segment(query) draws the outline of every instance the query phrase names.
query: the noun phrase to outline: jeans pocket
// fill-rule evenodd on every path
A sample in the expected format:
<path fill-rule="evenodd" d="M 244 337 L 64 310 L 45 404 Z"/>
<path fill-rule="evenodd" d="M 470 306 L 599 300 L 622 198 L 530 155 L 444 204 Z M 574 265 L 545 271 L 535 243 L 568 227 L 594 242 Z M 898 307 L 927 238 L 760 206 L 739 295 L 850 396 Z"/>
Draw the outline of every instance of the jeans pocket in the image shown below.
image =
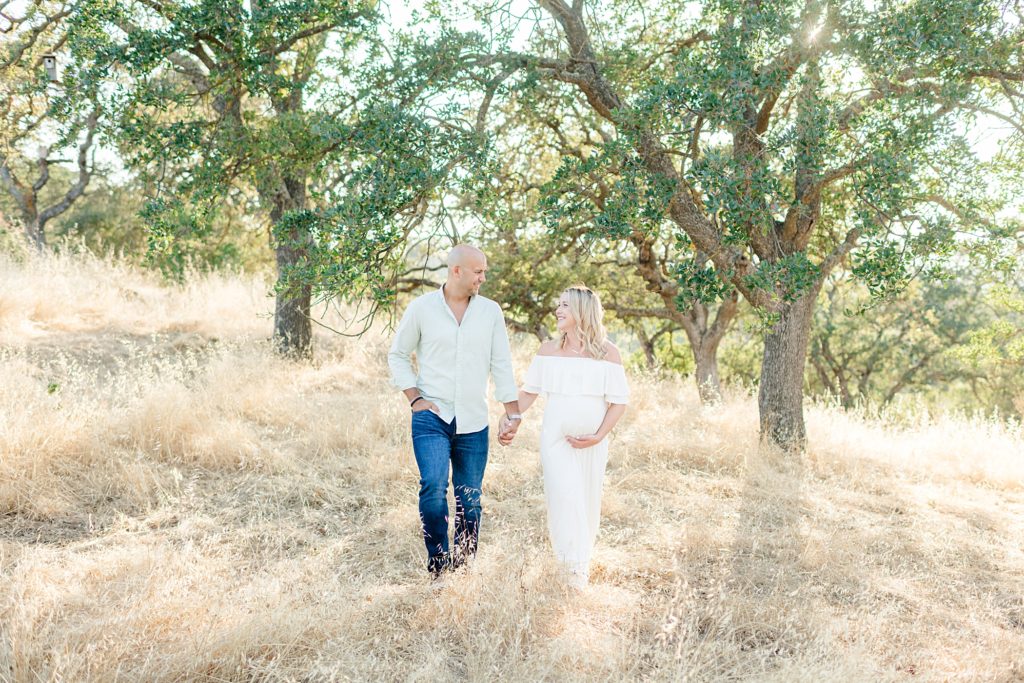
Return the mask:
<path fill-rule="evenodd" d="M 411 423 L 414 427 L 417 425 L 424 426 L 430 422 L 432 416 L 437 417 L 431 410 L 412 411 L 411 419 Z"/>

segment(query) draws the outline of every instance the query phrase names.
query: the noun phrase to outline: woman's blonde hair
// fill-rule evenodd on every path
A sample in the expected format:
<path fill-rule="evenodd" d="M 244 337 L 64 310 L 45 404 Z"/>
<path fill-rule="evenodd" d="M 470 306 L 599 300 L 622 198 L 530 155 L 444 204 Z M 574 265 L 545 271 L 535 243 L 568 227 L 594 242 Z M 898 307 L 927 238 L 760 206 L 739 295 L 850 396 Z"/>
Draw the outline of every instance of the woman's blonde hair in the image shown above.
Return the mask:
<path fill-rule="evenodd" d="M 583 352 L 597 359 L 604 359 L 606 354 L 605 343 L 607 336 L 603 323 L 603 308 L 597 294 L 584 285 L 576 285 L 566 289 L 563 293 L 567 297 L 569 311 L 577 323 L 577 333 L 582 342 Z M 564 349 L 566 344 L 566 334 L 562 333 L 558 348 Z"/>

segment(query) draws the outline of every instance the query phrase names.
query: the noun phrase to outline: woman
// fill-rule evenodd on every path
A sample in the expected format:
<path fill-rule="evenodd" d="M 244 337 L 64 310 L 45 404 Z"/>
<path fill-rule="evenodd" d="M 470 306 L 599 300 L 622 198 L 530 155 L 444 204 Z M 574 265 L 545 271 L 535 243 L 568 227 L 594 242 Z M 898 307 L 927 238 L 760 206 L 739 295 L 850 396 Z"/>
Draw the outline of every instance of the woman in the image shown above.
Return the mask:
<path fill-rule="evenodd" d="M 525 413 L 542 391 L 548 395 L 543 418 L 540 449 L 550 536 L 556 555 L 569 573 L 569 584 L 579 589 L 588 584 L 590 559 L 600 520 L 600 501 L 604 474 L 608 456 L 608 435 L 625 411 L 629 392 L 618 349 L 607 340 L 603 322 L 603 310 L 597 294 L 584 286 L 574 286 L 562 292 L 555 311 L 559 338 L 543 344 L 532 361 L 519 394 L 520 411 Z"/>

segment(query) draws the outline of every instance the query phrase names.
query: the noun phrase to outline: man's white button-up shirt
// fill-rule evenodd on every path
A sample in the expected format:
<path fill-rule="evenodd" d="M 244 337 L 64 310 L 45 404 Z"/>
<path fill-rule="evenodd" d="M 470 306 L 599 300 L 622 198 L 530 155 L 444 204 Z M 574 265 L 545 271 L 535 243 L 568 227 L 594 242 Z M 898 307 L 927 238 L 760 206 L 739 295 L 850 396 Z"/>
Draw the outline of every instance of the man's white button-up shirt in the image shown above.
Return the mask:
<path fill-rule="evenodd" d="M 443 288 L 416 298 L 406 310 L 400 322 L 388 356 L 394 386 L 402 390 L 414 387 L 427 399 L 438 405 L 442 419 L 449 423 L 456 418 L 456 433 L 470 433 L 479 431 L 488 425 L 487 388 L 488 374 L 492 375 L 495 386 L 494 399 L 503 403 L 517 400 L 518 391 L 513 372 L 509 341 L 502 311 L 498 303 L 478 295 L 472 296 L 460 325 L 444 299 Z M 419 375 L 413 369 L 411 357 L 415 351 Z"/>

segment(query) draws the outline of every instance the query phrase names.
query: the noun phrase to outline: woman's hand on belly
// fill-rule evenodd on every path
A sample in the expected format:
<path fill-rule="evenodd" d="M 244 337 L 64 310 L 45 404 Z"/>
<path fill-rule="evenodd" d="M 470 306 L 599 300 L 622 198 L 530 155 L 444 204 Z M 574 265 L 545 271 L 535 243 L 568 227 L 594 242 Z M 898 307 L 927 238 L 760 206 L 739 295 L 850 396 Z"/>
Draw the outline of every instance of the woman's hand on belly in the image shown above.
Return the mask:
<path fill-rule="evenodd" d="M 566 436 L 566 439 L 573 448 L 580 449 L 593 447 L 602 441 L 604 437 L 594 434 L 588 434 L 590 435 Z"/>

